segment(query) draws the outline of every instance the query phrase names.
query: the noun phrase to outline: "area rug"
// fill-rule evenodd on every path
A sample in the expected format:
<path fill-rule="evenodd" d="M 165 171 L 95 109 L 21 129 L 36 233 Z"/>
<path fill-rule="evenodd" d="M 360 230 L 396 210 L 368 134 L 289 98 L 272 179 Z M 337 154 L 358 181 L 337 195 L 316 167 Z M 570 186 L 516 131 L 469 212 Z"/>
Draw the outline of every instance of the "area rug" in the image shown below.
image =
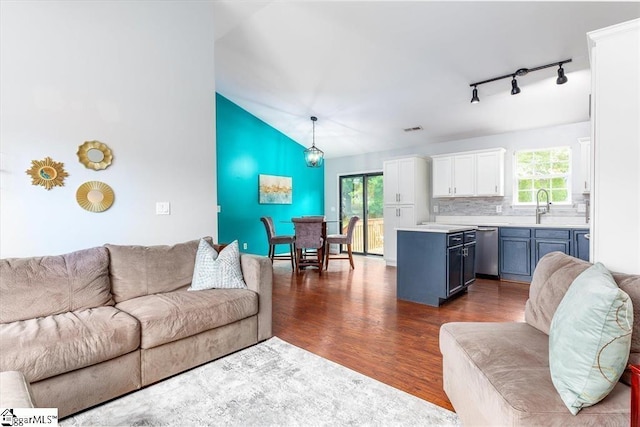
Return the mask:
<path fill-rule="evenodd" d="M 64 419 L 59 424 L 65 426 L 278 426 L 341 426 L 346 425 L 405 426 L 455 426 L 460 424 L 456 414 L 363 375 L 274 337 L 266 341 L 89 410 Z"/>

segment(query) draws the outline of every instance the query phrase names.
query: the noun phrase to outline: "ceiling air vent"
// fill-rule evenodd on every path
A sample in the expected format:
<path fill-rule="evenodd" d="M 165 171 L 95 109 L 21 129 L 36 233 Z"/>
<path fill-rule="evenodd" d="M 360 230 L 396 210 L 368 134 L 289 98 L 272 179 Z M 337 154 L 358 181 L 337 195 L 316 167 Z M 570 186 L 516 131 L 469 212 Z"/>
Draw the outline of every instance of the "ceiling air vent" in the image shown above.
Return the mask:
<path fill-rule="evenodd" d="M 404 131 L 407 132 L 411 132 L 423 130 L 423 127 L 421 126 L 414 126 L 416 127 L 405 128 Z"/>

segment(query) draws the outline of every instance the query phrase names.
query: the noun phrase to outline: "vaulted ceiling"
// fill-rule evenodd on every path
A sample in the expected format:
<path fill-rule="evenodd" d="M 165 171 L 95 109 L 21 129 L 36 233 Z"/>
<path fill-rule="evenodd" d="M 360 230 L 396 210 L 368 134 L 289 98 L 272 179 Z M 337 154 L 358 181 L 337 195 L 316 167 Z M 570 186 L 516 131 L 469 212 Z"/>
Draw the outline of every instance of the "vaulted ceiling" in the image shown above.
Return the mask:
<path fill-rule="evenodd" d="M 589 120 L 590 79 L 587 32 L 640 17 L 640 2 L 538 2 L 328 1 L 216 1 L 215 6 L 215 29 L 216 91 L 304 146 L 311 144 L 311 115 L 317 116 L 316 144 L 330 158 L 391 149 Z M 481 103 L 471 104 L 471 83 L 569 58 L 573 61 L 564 65 L 569 82 L 563 85 L 555 84 L 557 67 L 533 72 L 518 79 L 522 93 L 510 96 L 510 78 L 478 86 Z M 404 129 L 418 126 L 424 130 L 407 133 Z"/>

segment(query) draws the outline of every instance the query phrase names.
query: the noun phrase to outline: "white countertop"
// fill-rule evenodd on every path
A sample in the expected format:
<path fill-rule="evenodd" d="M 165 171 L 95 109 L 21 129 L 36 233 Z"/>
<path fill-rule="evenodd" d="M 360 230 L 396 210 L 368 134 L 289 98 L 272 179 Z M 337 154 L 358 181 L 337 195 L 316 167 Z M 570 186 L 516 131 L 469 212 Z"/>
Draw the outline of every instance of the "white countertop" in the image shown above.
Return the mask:
<path fill-rule="evenodd" d="M 396 231 L 411 231 L 422 232 L 445 233 L 451 233 L 474 230 L 478 228 L 473 225 L 465 225 L 445 224 L 427 223 L 421 225 L 402 227 L 396 228 Z"/>
<path fill-rule="evenodd" d="M 542 224 L 535 224 L 535 217 L 523 216 L 436 216 L 436 223 L 441 224 L 445 224 L 486 226 L 509 227 L 546 228 L 570 228 L 587 229 L 591 226 L 584 222 L 584 217 L 542 217 Z"/>

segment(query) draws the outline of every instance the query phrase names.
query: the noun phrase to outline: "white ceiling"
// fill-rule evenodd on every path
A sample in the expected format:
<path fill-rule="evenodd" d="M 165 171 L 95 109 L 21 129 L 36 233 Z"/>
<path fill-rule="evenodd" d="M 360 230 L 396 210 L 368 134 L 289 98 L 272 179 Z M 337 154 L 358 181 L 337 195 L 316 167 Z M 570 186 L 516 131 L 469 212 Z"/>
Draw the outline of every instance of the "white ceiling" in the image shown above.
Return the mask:
<path fill-rule="evenodd" d="M 311 115 L 317 116 L 316 144 L 330 158 L 533 128 L 587 121 L 590 84 L 587 32 L 640 17 L 640 2 L 481 2 L 377 1 L 216 1 L 215 28 L 216 91 L 301 144 L 311 145 Z M 478 86 L 480 104 L 471 104 L 471 83 L 569 58 L 574 61 L 564 66 L 569 82 L 561 86 L 555 84 L 557 67 L 550 68 L 519 77 L 520 95 L 510 96 L 510 78 Z M 424 131 L 404 132 L 404 128 L 422 126 Z"/>

